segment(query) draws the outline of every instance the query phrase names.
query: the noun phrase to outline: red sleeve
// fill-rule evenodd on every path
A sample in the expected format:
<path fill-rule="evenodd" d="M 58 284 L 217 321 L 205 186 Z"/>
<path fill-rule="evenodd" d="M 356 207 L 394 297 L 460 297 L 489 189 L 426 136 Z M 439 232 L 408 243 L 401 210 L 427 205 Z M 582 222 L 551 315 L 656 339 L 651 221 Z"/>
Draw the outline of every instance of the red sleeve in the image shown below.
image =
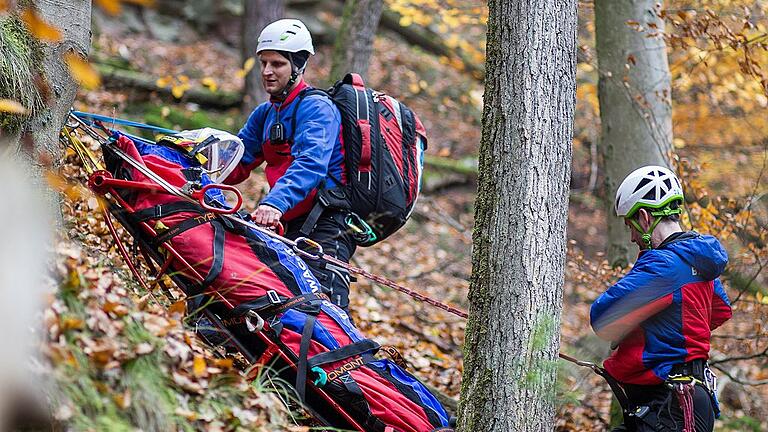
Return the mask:
<path fill-rule="evenodd" d="M 732 309 L 728 298 L 719 279 L 715 279 L 714 285 L 710 323 L 710 330 L 714 330 L 732 317 Z"/>
<path fill-rule="evenodd" d="M 222 183 L 232 185 L 238 184 L 246 180 L 250 176 L 251 171 L 263 163 L 263 157 L 258 157 L 253 163 L 246 165 L 242 164 L 238 164 L 237 166 Z"/>

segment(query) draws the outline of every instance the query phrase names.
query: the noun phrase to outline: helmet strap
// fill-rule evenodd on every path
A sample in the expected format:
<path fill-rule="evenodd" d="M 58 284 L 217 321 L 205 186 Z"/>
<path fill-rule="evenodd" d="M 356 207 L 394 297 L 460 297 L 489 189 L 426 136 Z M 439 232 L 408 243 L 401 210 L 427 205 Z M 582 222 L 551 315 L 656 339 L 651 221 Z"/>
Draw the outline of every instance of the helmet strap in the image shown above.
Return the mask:
<path fill-rule="evenodd" d="M 292 73 L 286 85 L 281 92 L 279 96 L 280 99 L 284 99 L 290 92 L 298 77 L 303 71 L 304 67 L 297 69 L 293 61 L 292 53 L 288 52 L 288 59 L 291 66 Z"/>
<path fill-rule="evenodd" d="M 681 208 L 672 209 L 668 207 L 666 207 L 660 210 L 651 211 L 649 214 L 655 218 L 647 231 L 642 228 L 636 219 L 632 218 L 629 219 L 630 223 L 641 235 L 642 241 L 646 249 L 653 249 L 651 238 L 654 230 L 662 219 L 662 218 L 673 215 L 683 213 Z"/>

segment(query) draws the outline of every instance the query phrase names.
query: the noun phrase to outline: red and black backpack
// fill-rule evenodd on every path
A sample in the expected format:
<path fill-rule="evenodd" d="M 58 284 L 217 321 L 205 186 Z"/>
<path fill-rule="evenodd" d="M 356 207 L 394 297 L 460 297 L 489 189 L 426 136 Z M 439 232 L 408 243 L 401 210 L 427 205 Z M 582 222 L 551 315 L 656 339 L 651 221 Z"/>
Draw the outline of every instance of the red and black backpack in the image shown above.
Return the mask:
<path fill-rule="evenodd" d="M 421 122 L 412 110 L 394 98 L 366 87 L 359 74 L 348 74 L 328 90 L 308 89 L 299 95 L 300 100 L 312 94 L 321 94 L 330 98 L 341 112 L 342 135 L 346 176 L 346 185 L 332 187 L 327 186 L 320 189 L 316 203 L 301 231 L 306 235 L 311 231 L 324 208 L 336 208 L 351 211 L 355 220 L 349 221 L 350 226 L 362 229 L 354 238 L 360 246 L 370 246 L 386 238 L 404 225 L 412 211 L 419 193 L 423 167 L 423 152 L 427 146 L 426 132 Z"/>

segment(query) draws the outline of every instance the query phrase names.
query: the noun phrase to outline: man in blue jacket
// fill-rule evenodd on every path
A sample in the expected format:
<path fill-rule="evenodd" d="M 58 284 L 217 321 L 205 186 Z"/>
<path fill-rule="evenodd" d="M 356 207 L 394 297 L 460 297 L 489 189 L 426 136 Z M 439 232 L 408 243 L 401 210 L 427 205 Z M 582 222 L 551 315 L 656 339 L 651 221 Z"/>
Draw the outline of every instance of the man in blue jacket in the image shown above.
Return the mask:
<path fill-rule="evenodd" d="M 676 431 L 695 432 L 712 431 L 715 417 L 719 414 L 715 392 L 714 375 L 707 365 L 709 354 L 711 332 L 731 317 L 730 303 L 718 277 L 723 272 L 728 258 L 726 252 L 715 237 L 682 230 L 679 222 L 683 193 L 679 180 L 669 169 L 657 166 L 645 166 L 631 173 L 621 184 L 616 195 L 615 210 L 631 230 L 631 240 L 640 247 L 640 255 L 631 271 L 599 297 L 591 306 L 591 325 L 599 337 L 610 341 L 615 349 L 604 363 L 604 368 L 623 388 L 629 406 L 624 406 L 627 421 L 615 431 Z"/>
<path fill-rule="evenodd" d="M 261 67 L 262 84 L 271 99 L 255 108 L 238 135 L 245 145 L 245 153 L 239 166 L 225 181 L 230 184 L 240 183 L 248 177 L 251 171 L 266 161 L 265 174 L 271 189 L 252 215 L 254 222 L 263 226 L 274 227 L 280 223 L 284 224 L 286 237 L 293 239 L 306 235 L 321 245 L 325 253 L 348 262 L 355 250 L 356 244 L 345 224 L 345 214 L 337 210 L 324 209 L 314 226 L 302 227 L 313 207 L 318 189 L 324 185 L 332 187 L 346 182 L 340 137 L 341 115 L 330 99 L 321 95 L 304 93 L 310 88 L 302 78 L 309 56 L 314 54 L 311 36 L 305 25 L 300 20 L 282 19 L 268 25 L 260 34 L 257 49 Z M 315 260 L 308 263 L 334 303 L 347 310 L 350 277 L 345 269 Z"/>

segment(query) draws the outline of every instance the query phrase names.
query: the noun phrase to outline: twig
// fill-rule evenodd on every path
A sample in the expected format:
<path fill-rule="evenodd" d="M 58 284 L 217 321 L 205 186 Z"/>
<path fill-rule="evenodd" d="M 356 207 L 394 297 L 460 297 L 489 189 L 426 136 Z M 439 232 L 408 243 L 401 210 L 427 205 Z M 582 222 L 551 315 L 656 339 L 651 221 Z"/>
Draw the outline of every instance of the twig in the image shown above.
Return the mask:
<path fill-rule="evenodd" d="M 734 361 L 748 360 L 764 356 L 768 356 L 768 345 L 762 352 L 754 354 L 742 356 L 738 356 L 728 357 L 721 359 L 708 362 L 710 366 L 718 365 L 719 364 Z"/>
<path fill-rule="evenodd" d="M 443 351 L 447 353 L 453 353 L 459 351 L 459 347 L 452 343 L 448 343 L 440 339 L 430 335 L 424 333 L 420 330 L 413 327 L 403 322 L 397 322 L 396 325 L 422 338 L 435 345 Z"/>
<path fill-rule="evenodd" d="M 768 379 L 764 380 L 755 381 L 747 380 L 743 380 L 734 376 L 722 367 L 717 365 L 711 365 L 726 376 L 734 382 L 742 385 L 749 386 L 758 386 L 768 384 Z"/>

